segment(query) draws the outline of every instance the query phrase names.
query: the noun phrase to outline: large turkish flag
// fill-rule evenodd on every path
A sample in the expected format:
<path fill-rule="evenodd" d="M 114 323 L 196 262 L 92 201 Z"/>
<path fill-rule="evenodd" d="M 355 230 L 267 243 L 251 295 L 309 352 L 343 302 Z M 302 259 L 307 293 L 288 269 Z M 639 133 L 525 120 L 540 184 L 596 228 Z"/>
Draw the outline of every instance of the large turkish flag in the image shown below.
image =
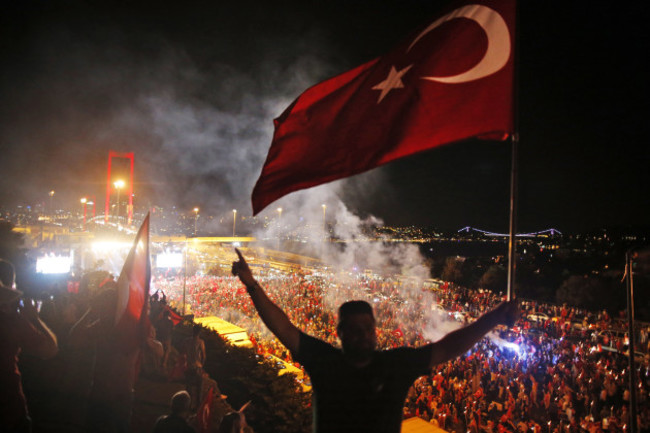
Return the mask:
<path fill-rule="evenodd" d="M 252 195 L 253 211 L 256 215 L 270 203 L 291 192 L 360 173 L 399 158 L 442 145 L 474 137 L 503 140 L 513 133 L 513 95 L 515 0 L 489 1 L 457 3 L 444 10 L 436 19 L 385 55 L 305 90 L 275 121 L 275 132 L 267 158 Z"/>

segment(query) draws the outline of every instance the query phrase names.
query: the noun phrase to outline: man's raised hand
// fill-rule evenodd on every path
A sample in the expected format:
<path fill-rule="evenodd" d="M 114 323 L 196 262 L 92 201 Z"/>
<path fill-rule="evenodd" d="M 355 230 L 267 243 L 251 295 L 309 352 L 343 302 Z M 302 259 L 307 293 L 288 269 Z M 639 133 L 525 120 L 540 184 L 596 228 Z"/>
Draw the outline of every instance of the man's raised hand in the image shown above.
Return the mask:
<path fill-rule="evenodd" d="M 232 263 L 232 274 L 239 277 L 239 278 L 244 285 L 248 287 L 253 286 L 257 283 L 256 282 L 248 265 L 245 259 L 240 251 L 235 247 L 235 252 L 237 253 L 239 260 Z"/>
<path fill-rule="evenodd" d="M 504 324 L 508 327 L 512 327 L 520 317 L 520 311 L 517 299 L 516 300 L 505 301 L 499 304 L 495 309 L 498 315 L 498 320 L 500 324 Z"/>

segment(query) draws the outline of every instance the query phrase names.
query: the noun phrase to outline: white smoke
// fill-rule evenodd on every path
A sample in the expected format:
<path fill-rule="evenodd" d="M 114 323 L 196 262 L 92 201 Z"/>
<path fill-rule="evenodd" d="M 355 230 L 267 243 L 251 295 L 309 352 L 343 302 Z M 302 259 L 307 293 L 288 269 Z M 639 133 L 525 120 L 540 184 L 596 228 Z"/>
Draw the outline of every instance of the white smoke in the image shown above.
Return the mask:
<path fill-rule="evenodd" d="M 167 207 L 192 208 L 191 200 L 200 200 L 206 214 L 227 214 L 238 208 L 240 216 L 250 215 L 250 195 L 266 156 L 272 137 L 272 122 L 301 91 L 322 79 L 332 68 L 308 56 L 300 57 L 282 71 L 271 65 L 260 65 L 266 76 L 274 77 L 281 84 L 272 90 L 255 82 L 254 77 L 227 65 L 217 65 L 209 71 L 199 71 L 179 49 L 170 49 L 169 56 L 163 56 L 153 69 L 157 71 L 131 106 L 124 107 L 115 118 L 110 130 L 143 138 L 148 148 L 137 161 L 145 167 L 146 176 L 154 186 L 157 204 L 166 203 Z M 428 270 L 416 244 L 377 241 L 373 228 L 384 223 L 375 216 L 359 217 L 342 200 L 348 182 L 344 180 L 290 194 L 269 206 L 258 218 L 270 221 L 258 227 L 253 236 L 281 248 L 281 244 L 272 242 L 298 235 L 305 243 L 302 252 L 321 257 L 326 264 L 339 269 L 362 272 L 367 269 L 386 274 L 399 274 L 420 279 L 429 278 Z M 358 176 L 354 180 L 355 188 L 373 192 L 385 182 L 376 171 Z M 195 94 L 209 90 L 210 95 Z M 283 74 L 293 79 L 282 80 Z"/>
<path fill-rule="evenodd" d="M 298 38 L 269 38 L 247 46 L 256 50 L 245 55 L 258 60 L 253 66 L 245 61 L 231 61 L 216 54 L 202 55 L 212 51 L 245 54 L 224 48 L 235 39 L 214 40 L 214 47 L 196 47 L 186 40 L 172 40 L 161 34 L 150 34 L 139 28 L 126 35 L 107 24 L 94 38 L 78 38 L 72 27 L 55 28 L 38 42 L 38 60 L 44 73 L 37 81 L 52 92 L 39 96 L 38 134 L 33 134 L 27 125 L 18 140 L 28 142 L 35 150 L 23 162 L 27 168 L 36 154 L 49 161 L 49 150 L 54 142 L 58 153 L 68 155 L 69 164 L 55 171 L 56 164 L 48 165 L 58 181 L 69 173 L 69 185 L 79 185 L 70 195 L 77 197 L 89 194 L 80 181 L 95 185 L 97 202 L 101 200 L 105 176 L 105 160 L 109 150 L 135 153 L 135 207 L 155 204 L 185 212 L 199 205 L 202 215 L 230 214 L 236 208 L 241 216 L 251 215 L 250 195 L 269 148 L 273 130 L 273 120 L 306 88 L 354 65 L 337 65 L 328 60 L 329 44 L 317 31 L 310 31 Z M 271 222 L 253 233 L 259 239 L 277 239 L 302 230 L 305 240 L 305 251 L 321 257 L 325 263 L 340 269 L 362 271 L 366 270 L 422 278 L 428 277 L 428 270 L 416 245 L 366 240 L 371 227 L 383 224 L 378 217 L 356 215 L 342 200 L 349 181 L 340 181 L 292 194 L 274 203 L 260 217 Z M 372 172 L 355 177 L 355 188 L 373 193 L 385 182 L 378 173 Z M 17 106 L 27 111 L 32 101 L 25 96 Z M 137 39 L 145 50 L 126 44 L 130 37 Z M 91 180 L 85 180 L 91 163 L 94 167 Z M 283 207 L 281 218 L 275 210 Z M 322 204 L 326 206 L 324 225 Z M 203 226 L 209 232 L 210 222 Z"/>

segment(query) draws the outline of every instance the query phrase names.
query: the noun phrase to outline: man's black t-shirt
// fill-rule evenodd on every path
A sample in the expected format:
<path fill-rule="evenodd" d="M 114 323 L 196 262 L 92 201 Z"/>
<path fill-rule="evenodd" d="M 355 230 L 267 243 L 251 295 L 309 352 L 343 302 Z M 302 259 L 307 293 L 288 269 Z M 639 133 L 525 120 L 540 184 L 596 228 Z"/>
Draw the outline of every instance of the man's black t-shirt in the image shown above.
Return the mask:
<path fill-rule="evenodd" d="M 431 358 L 431 345 L 418 348 L 401 348 L 375 352 L 370 364 L 362 368 L 357 368 L 349 364 L 344 358 L 341 350 L 313 337 L 300 333 L 299 354 L 295 354 L 294 358 L 303 365 L 311 378 L 314 400 L 314 431 L 318 433 L 345 432 L 399 433 L 401 426 L 403 406 L 408 390 L 415 379 L 429 372 L 429 365 Z"/>

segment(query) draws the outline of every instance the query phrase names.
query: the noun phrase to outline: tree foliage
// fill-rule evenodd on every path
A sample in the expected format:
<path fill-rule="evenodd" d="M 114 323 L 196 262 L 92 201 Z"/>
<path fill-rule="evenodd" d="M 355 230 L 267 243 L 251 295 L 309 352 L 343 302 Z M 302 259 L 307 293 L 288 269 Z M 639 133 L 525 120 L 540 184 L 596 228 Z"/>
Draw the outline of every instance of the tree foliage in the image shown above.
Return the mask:
<path fill-rule="evenodd" d="M 625 308 L 625 288 L 622 283 L 611 278 L 600 276 L 588 276 L 572 275 L 563 282 L 556 293 L 556 301 L 559 303 L 593 310 L 605 308 L 613 312 Z"/>
<path fill-rule="evenodd" d="M 246 419 L 256 433 L 295 433 L 310 432 L 311 416 L 309 409 L 311 394 L 302 391 L 292 374 L 278 375 L 278 368 L 269 361 L 264 360 L 252 349 L 235 346 L 227 342 L 215 332 L 206 328 L 202 334 L 206 344 L 207 359 L 204 369 L 216 381 L 222 393 L 228 396 L 228 400 L 236 410 L 247 402 L 252 401 L 246 412 Z M 191 335 L 191 325 L 181 325 L 175 337 L 176 344 L 180 345 L 182 339 Z"/>
<path fill-rule="evenodd" d="M 441 277 L 443 280 L 458 284 L 462 283 L 463 277 L 462 266 L 463 262 L 456 257 L 447 257 L 445 264 L 442 271 Z"/>
<path fill-rule="evenodd" d="M 504 291 L 507 283 L 507 276 L 506 269 L 502 266 L 494 264 L 490 266 L 481 277 L 478 283 L 479 288 L 487 289 L 494 292 Z"/>

